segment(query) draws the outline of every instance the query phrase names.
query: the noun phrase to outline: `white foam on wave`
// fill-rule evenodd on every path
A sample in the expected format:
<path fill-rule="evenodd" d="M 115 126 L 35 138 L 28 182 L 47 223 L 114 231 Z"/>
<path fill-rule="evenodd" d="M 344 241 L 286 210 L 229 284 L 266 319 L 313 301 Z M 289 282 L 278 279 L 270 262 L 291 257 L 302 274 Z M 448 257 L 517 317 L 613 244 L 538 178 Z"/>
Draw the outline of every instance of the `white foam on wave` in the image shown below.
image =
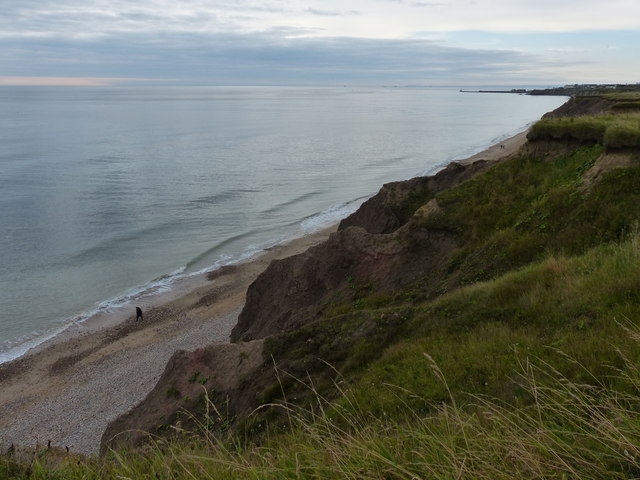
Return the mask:
<path fill-rule="evenodd" d="M 70 328 L 80 326 L 89 320 L 102 314 L 109 314 L 119 309 L 123 309 L 134 303 L 171 290 L 174 282 L 180 278 L 185 270 L 184 266 L 170 273 L 162 276 L 144 285 L 132 289 L 117 297 L 103 301 L 83 312 L 59 321 L 50 329 L 45 331 L 37 330 L 18 338 L 0 344 L 0 364 L 14 360 L 24 355 L 35 348 L 64 333 Z"/>
<path fill-rule="evenodd" d="M 305 218 L 299 224 L 301 231 L 305 234 L 311 234 L 328 227 L 355 212 L 367 197 L 363 197 L 352 201 L 337 205 L 331 207 L 322 211 Z"/>
<path fill-rule="evenodd" d="M 180 278 L 185 271 L 187 267 L 181 267 L 170 273 L 164 275 L 142 286 L 133 288 L 124 294 L 113 299 L 104 301 L 99 304 L 96 309 L 90 312 L 82 319 L 78 319 L 75 321 L 82 321 L 98 313 L 108 313 L 115 308 L 120 308 L 129 305 L 135 301 L 139 301 L 155 295 L 169 291 L 176 280 Z"/>
<path fill-rule="evenodd" d="M 89 309 L 71 317 L 62 320 L 49 330 L 45 331 L 34 331 L 21 337 L 0 344 L 0 364 L 6 363 L 19 358 L 47 342 L 62 336 L 71 329 L 84 327 L 95 319 L 99 319 L 100 323 L 104 321 L 106 316 L 114 316 L 123 321 L 129 314 L 132 305 L 146 303 L 152 305 L 163 295 L 172 291 L 181 280 L 188 281 L 192 278 L 228 265 L 239 263 L 253 258 L 268 247 L 258 247 L 249 245 L 241 255 L 233 256 L 224 254 L 210 266 L 195 272 L 187 272 L 186 267 L 181 267 L 168 274 L 164 275 L 145 284 L 131 289 L 121 295 L 101 302 Z M 112 322 L 106 322 L 105 326 L 110 326 Z M 100 328 L 99 324 L 94 328 Z"/>
<path fill-rule="evenodd" d="M 250 244 L 245 247 L 242 253 L 235 255 L 222 255 L 211 265 L 193 272 L 186 273 L 182 276 L 189 277 L 196 276 L 208 273 L 216 270 L 225 266 L 237 264 L 250 260 L 263 253 L 267 250 L 291 241 L 297 238 L 315 233 L 336 223 L 357 210 L 363 201 L 369 197 L 362 197 L 349 202 L 344 203 L 333 206 L 292 223 L 288 225 L 294 227 L 292 231 L 279 237 L 268 240 L 258 244 Z"/>
<path fill-rule="evenodd" d="M 188 277 L 193 277 L 214 271 L 226 266 L 237 264 L 251 259 L 263 252 L 267 247 L 260 247 L 253 245 L 248 245 L 242 253 L 234 256 L 223 254 L 213 264 L 193 272 L 187 273 L 183 276 Z"/>
<path fill-rule="evenodd" d="M 250 260 L 263 253 L 264 251 L 291 241 L 298 238 L 315 233 L 336 223 L 342 219 L 356 211 L 359 207 L 368 197 L 362 197 L 351 201 L 332 206 L 326 209 L 308 216 L 289 225 L 295 228 L 290 233 L 262 243 L 258 245 L 254 244 L 247 245 L 241 254 L 234 256 L 223 256 L 212 265 L 205 268 L 187 275 L 197 275 L 209 272 L 214 271 L 224 266 L 235 264 Z"/>
<path fill-rule="evenodd" d="M 0 345 L 0 364 L 12 361 L 24 355 L 34 348 L 55 337 L 66 330 L 67 326 L 66 325 L 60 326 L 48 332 L 36 331 L 18 338 L 5 342 Z"/>

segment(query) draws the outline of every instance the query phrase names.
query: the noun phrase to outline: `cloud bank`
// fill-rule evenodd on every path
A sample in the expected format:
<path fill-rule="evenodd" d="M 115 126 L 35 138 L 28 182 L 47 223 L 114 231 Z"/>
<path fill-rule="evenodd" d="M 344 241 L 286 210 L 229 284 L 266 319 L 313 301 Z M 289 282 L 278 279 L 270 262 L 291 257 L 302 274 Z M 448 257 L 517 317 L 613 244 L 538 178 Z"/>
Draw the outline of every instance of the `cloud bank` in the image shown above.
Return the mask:
<path fill-rule="evenodd" d="M 639 42 L 640 4 L 635 0 L 611 0 L 606 3 L 590 0 L 539 0 L 535 2 L 520 0 L 356 0 L 344 1 L 237 0 L 233 2 L 212 0 L 3 0 L 3 14 L 0 18 L 0 73 L 6 77 L 144 78 L 156 81 L 219 84 L 327 84 L 357 83 L 382 84 L 484 84 L 561 83 L 565 81 L 606 81 L 604 73 L 625 82 L 640 78 L 640 69 L 630 60 Z M 593 48 L 594 39 L 614 38 L 607 51 Z M 554 32 L 560 32 L 569 37 L 560 39 Z M 627 36 L 610 34 L 625 31 Z M 610 52 L 617 52 L 615 63 Z"/>
<path fill-rule="evenodd" d="M 490 83 L 500 79 L 512 84 L 532 78 L 534 65 L 545 64 L 540 59 L 513 51 L 477 50 L 449 47 L 423 40 L 390 40 L 347 38 L 283 38 L 272 33 L 236 35 L 231 34 L 205 35 L 178 33 L 164 35 L 161 42 L 156 36 L 129 33 L 86 40 L 29 38 L 4 42 L 3 52 L 0 56 L 6 73 L 13 76 L 37 76 L 46 71 L 48 76 L 67 77 L 123 77 L 217 84 L 390 84 L 435 84 L 450 83 L 467 84 Z"/>

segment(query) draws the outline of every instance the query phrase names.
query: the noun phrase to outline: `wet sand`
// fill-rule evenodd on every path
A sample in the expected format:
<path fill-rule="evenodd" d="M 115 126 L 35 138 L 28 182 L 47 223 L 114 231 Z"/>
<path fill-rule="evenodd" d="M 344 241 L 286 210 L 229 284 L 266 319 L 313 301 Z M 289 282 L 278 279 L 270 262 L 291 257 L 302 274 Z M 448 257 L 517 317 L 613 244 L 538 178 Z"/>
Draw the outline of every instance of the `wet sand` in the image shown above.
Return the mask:
<path fill-rule="evenodd" d="M 140 402 L 155 385 L 171 355 L 179 349 L 191 350 L 211 344 L 229 342 L 229 336 L 244 303 L 247 287 L 273 260 L 297 254 L 325 240 L 338 226 L 334 226 L 324 230 L 269 249 L 255 259 L 233 266 L 229 266 L 179 285 L 171 292 L 157 298 L 154 305 L 146 305 L 143 321 L 135 322 L 135 307 L 96 317 L 85 325 L 71 328 L 15 361 L 0 366 L 0 448 L 6 449 L 12 444 L 27 446 L 46 445 L 49 440 L 53 446 L 69 447 L 71 451 L 89 455 L 98 453 L 100 438 L 110 422 Z M 478 160 L 495 161 L 512 155 L 526 142 L 526 131 L 458 163 L 471 163 Z"/>

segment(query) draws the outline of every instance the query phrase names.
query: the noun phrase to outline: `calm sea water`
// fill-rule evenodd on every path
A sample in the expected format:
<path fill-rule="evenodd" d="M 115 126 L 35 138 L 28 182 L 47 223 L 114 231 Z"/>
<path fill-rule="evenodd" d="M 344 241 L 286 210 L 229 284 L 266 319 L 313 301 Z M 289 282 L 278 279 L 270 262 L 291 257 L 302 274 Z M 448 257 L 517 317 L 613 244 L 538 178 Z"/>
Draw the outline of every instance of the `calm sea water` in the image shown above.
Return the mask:
<path fill-rule="evenodd" d="M 453 89 L 345 88 L 25 88 L 0 87 L 0 362 L 17 356 L 40 338 L 72 322 L 81 321 L 96 310 L 106 310 L 152 291 L 170 287 L 174 278 L 241 259 L 275 243 L 321 228 L 348 214 L 385 182 L 432 172 L 452 159 L 465 157 L 517 131 L 564 102 L 565 98 L 461 93 Z"/>

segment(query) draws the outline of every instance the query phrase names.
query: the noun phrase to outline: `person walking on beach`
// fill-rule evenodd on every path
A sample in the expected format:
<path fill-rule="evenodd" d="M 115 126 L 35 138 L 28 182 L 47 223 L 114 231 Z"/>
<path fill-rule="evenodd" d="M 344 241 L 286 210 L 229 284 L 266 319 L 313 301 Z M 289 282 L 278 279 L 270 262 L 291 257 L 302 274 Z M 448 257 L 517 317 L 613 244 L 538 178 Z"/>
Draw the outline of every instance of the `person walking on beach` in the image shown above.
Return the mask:
<path fill-rule="evenodd" d="M 140 320 L 144 320 L 143 319 L 142 311 L 140 307 L 136 307 L 136 321 Z"/>

